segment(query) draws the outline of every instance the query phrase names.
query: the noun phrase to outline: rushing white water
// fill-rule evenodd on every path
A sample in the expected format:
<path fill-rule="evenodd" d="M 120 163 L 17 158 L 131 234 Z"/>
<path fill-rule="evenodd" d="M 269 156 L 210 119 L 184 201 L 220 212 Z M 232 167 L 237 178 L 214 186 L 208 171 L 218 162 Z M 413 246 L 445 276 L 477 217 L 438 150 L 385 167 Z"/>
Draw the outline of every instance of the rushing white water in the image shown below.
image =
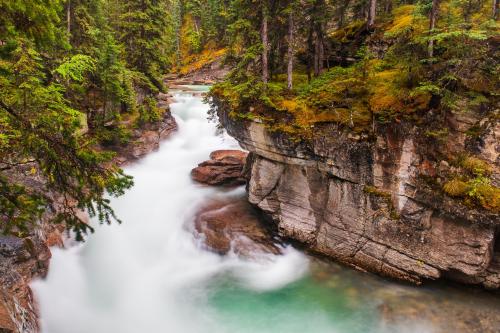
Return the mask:
<path fill-rule="evenodd" d="M 49 274 L 45 280 L 33 282 L 33 288 L 40 304 L 42 333 L 91 333 L 220 332 L 230 331 L 218 317 L 208 299 L 215 281 L 230 279 L 240 288 L 255 292 L 262 292 L 280 288 L 301 277 L 307 271 L 308 261 L 302 254 L 288 247 L 282 256 L 267 255 L 250 261 L 231 255 L 222 257 L 202 249 L 193 237 L 191 222 L 197 206 L 209 197 L 231 195 L 217 190 L 193 184 L 189 176 L 190 170 L 201 161 L 206 160 L 210 152 L 217 149 L 237 148 L 236 141 L 225 135 L 217 137 L 215 125 L 207 121 L 207 106 L 201 102 L 201 98 L 188 93 L 179 92 L 174 95 L 176 102 L 170 106 L 179 126 L 179 131 L 163 143 L 159 151 L 151 154 L 137 164 L 126 168 L 126 172 L 134 177 L 135 186 L 123 196 L 112 200 L 112 205 L 124 224 L 98 227 L 96 233 L 89 238 L 85 244 L 64 249 L 54 249 Z"/>

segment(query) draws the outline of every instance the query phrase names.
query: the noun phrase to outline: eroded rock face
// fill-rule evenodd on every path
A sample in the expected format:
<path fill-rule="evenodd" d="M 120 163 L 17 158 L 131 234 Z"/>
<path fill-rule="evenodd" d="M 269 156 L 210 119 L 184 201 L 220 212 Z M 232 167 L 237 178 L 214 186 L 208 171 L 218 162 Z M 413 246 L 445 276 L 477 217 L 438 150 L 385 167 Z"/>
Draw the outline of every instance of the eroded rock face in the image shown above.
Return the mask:
<path fill-rule="evenodd" d="M 61 235 L 62 230 L 54 227 L 42 224 L 32 235 L 23 239 L 11 236 L 0 236 L 0 332 L 18 333 L 35 333 L 39 331 L 38 322 L 38 316 L 36 307 L 29 284 L 33 278 L 44 277 L 47 273 L 51 256 L 49 246 L 62 242 Z"/>
<path fill-rule="evenodd" d="M 255 208 L 250 205 L 244 196 L 239 197 L 220 199 L 211 202 L 200 208 L 195 220 L 195 229 L 203 243 L 209 249 L 220 254 L 226 254 L 231 251 L 239 255 L 247 257 L 260 253 L 269 253 L 278 254 L 281 252 L 280 248 L 272 237 L 270 233 L 263 224 Z"/>
<path fill-rule="evenodd" d="M 231 119 L 226 113 L 220 112 L 219 116 L 224 126 L 251 154 L 248 167 L 250 171 L 248 189 L 249 201 L 269 215 L 276 224 L 281 235 L 301 242 L 312 250 L 359 269 L 419 284 L 425 279 L 437 279 L 443 277 L 496 289 L 500 287 L 499 249 L 494 247 L 500 224 L 499 216 L 491 212 L 466 207 L 431 190 L 423 180 L 424 176 L 437 176 L 440 167 L 426 158 L 435 151 L 422 144 L 414 128 L 386 128 L 379 130 L 376 140 L 370 141 L 354 138 L 331 125 L 323 125 L 315 130 L 315 137 L 309 142 L 297 142 L 280 133 L 269 133 L 265 126 L 256 122 Z M 493 162 L 498 161 L 497 147 L 488 146 L 488 141 L 483 143 L 483 148 Z M 462 149 L 466 142 L 458 140 L 462 132 L 457 132 L 456 149 Z"/>
<path fill-rule="evenodd" d="M 127 144 L 121 145 L 113 145 L 107 148 L 110 148 L 117 152 L 117 156 L 115 160 L 118 164 L 122 165 L 128 162 L 137 160 L 151 152 L 159 149 L 160 142 L 168 137 L 177 130 L 177 124 L 174 117 L 173 117 L 168 109 L 163 114 L 161 121 L 152 124 L 148 124 L 141 128 L 133 130 L 131 139 Z M 166 104 L 163 106 L 167 107 Z"/>
<path fill-rule="evenodd" d="M 232 186 L 245 184 L 246 180 L 242 173 L 246 161 L 247 153 L 239 150 L 218 150 L 210 153 L 210 160 L 200 163 L 197 167 L 192 170 L 191 175 L 192 179 L 203 184 L 221 186 Z"/>

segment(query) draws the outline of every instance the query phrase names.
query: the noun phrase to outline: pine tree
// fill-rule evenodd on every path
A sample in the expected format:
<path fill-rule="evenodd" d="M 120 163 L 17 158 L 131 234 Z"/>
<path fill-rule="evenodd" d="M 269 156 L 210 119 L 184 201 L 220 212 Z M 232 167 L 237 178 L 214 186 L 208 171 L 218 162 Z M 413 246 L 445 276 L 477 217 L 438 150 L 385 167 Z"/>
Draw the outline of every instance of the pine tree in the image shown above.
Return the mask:
<path fill-rule="evenodd" d="M 169 64 L 167 55 L 165 52 L 166 43 L 164 37 L 168 29 L 168 21 L 166 13 L 168 13 L 168 2 L 165 0 L 132 0 L 124 3 L 118 28 L 119 32 L 119 39 L 125 47 L 125 53 L 127 62 L 132 69 L 144 75 L 143 85 L 150 91 L 154 92 L 160 90 L 165 90 L 160 77 L 167 68 Z"/>

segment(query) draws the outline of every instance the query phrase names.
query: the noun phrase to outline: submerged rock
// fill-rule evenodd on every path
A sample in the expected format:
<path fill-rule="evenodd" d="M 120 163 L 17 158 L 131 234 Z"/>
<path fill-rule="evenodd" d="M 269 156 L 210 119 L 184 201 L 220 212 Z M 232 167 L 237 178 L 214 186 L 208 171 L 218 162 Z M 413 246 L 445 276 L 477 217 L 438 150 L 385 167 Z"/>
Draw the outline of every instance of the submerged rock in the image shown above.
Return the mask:
<path fill-rule="evenodd" d="M 229 186 L 242 185 L 246 183 L 246 179 L 243 175 L 243 169 L 246 161 L 247 153 L 239 150 L 218 150 L 210 153 L 210 160 L 200 163 L 197 167 L 192 170 L 191 174 L 192 180 L 209 185 L 224 186 Z"/>
<path fill-rule="evenodd" d="M 195 219 L 195 229 L 203 243 L 207 248 L 220 254 L 226 254 L 231 251 L 239 255 L 250 257 L 259 253 L 267 253 L 280 254 L 281 248 L 270 232 L 261 221 L 259 216 L 257 210 L 250 205 L 244 197 L 238 198 L 215 200 L 201 208 Z"/>

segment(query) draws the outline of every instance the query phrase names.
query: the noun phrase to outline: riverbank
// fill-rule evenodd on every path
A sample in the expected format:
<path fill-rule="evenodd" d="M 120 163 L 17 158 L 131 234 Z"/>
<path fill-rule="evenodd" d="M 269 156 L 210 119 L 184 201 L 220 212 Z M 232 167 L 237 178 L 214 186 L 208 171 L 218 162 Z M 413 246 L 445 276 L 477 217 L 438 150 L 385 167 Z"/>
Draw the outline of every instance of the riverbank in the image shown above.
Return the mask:
<path fill-rule="evenodd" d="M 39 332 L 38 314 L 38 306 L 34 300 L 30 285 L 32 280 L 46 277 L 48 272 L 51 258 L 51 247 L 63 247 L 64 241 L 67 237 L 65 228 L 63 224 L 55 225 L 48 223 L 59 211 L 58 201 L 61 200 L 54 194 L 54 205 L 48 209 L 33 229 L 26 235 L 19 237 L 0 235 L 0 333 L 34 333 Z M 113 161 L 116 165 L 123 166 L 136 161 L 159 148 L 161 141 L 167 138 L 177 129 L 177 125 L 169 110 L 168 101 L 160 98 L 158 107 L 163 109 L 161 119 L 153 123 L 149 123 L 137 128 L 131 124 L 120 124 L 132 128 L 131 136 L 126 144 L 115 144 L 101 148 L 105 150 L 112 151 L 116 154 Z M 15 177 L 21 183 L 29 183 L 31 188 L 43 188 L 43 180 L 29 171 L 32 166 L 26 165 L 11 173 L 11 177 Z M 82 217 L 88 221 L 87 216 L 82 211 Z"/>

